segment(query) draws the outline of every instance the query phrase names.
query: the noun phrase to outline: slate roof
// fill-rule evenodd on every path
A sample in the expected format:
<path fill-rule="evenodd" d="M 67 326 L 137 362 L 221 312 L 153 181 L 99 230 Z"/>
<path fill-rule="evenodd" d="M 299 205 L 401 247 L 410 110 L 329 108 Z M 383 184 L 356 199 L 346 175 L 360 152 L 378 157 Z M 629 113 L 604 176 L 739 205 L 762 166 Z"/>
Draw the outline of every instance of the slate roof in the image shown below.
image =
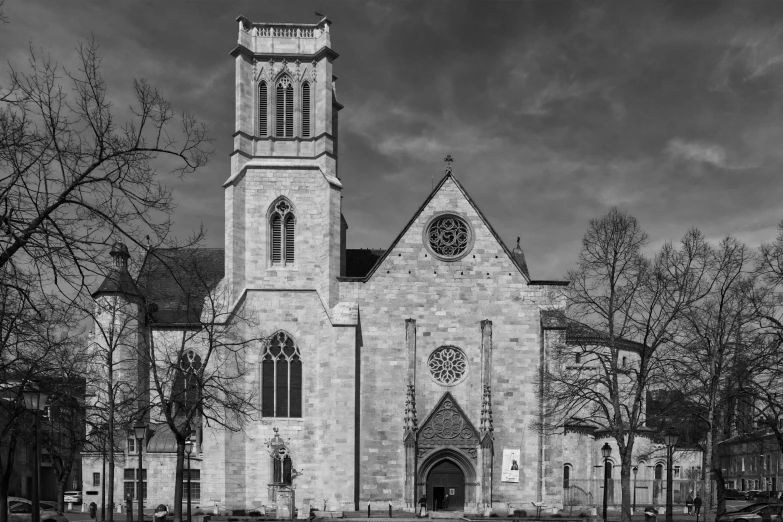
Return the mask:
<path fill-rule="evenodd" d="M 366 277 L 373 268 L 379 259 L 384 255 L 386 251 L 382 249 L 346 249 L 346 270 L 345 277 Z"/>
<path fill-rule="evenodd" d="M 194 248 L 192 249 L 156 249 L 149 252 L 146 256 L 139 275 L 138 286 L 152 311 L 152 320 L 157 325 L 173 325 L 194 324 L 199 322 L 205 297 L 223 279 L 225 272 L 225 251 L 221 248 Z"/>
<path fill-rule="evenodd" d="M 140 291 L 127 270 L 122 270 L 114 268 L 109 272 L 97 290 L 91 295 L 95 297 L 99 294 L 121 294 L 127 296 L 141 296 Z"/>

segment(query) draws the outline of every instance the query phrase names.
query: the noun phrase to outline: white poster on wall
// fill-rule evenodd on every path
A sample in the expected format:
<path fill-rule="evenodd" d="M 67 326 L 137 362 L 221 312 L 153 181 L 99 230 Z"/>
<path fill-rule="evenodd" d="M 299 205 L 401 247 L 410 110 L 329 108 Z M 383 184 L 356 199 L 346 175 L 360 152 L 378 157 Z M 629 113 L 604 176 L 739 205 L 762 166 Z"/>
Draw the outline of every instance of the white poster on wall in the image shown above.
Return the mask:
<path fill-rule="evenodd" d="M 519 472 L 520 450 L 514 449 L 504 449 L 503 452 L 502 471 L 501 476 L 501 482 L 519 482 Z"/>

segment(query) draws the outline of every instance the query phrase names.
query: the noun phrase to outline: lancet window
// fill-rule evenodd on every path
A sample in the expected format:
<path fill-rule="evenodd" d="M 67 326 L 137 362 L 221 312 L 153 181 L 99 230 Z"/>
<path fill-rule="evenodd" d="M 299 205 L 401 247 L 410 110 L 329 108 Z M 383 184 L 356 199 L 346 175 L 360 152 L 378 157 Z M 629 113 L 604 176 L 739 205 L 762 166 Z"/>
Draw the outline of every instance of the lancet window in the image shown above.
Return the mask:
<path fill-rule="evenodd" d="M 284 265 L 289 265 L 294 263 L 295 259 L 295 235 L 296 221 L 292 206 L 287 200 L 281 199 L 275 205 L 270 215 L 271 261 L 273 265 L 279 264 Z"/>
<path fill-rule="evenodd" d="M 302 418 L 302 362 L 299 348 L 295 341 L 285 332 L 279 331 L 267 339 L 262 357 L 261 368 L 261 388 L 262 416 L 267 417 Z"/>
<path fill-rule="evenodd" d="M 268 89 L 266 81 L 262 81 L 259 85 L 259 136 L 265 138 L 268 134 Z"/>
<path fill-rule="evenodd" d="M 276 136 L 289 138 L 294 136 L 294 89 L 290 76 L 284 75 L 278 80 L 276 88 Z"/>
<path fill-rule="evenodd" d="M 301 101 L 302 127 L 301 133 L 303 138 L 309 138 L 311 135 L 311 123 L 310 119 L 311 115 L 310 113 L 311 109 L 310 86 L 309 82 L 305 81 L 302 85 L 301 91 L 302 93 Z"/>

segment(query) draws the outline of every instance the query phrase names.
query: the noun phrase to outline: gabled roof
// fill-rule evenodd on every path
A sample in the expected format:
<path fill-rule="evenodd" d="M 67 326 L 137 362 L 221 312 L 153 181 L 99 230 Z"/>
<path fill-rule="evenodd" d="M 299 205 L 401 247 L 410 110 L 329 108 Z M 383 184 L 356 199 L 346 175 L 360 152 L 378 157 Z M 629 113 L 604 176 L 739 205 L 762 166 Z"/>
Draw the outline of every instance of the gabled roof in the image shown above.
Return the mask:
<path fill-rule="evenodd" d="M 524 270 L 520 265 L 515 257 L 507 247 L 464 188 L 449 170 L 434 188 L 425 200 L 389 247 L 378 260 L 370 271 L 363 277 L 358 280 L 365 281 L 370 279 L 374 273 L 414 223 L 423 211 L 445 183 L 449 179 L 453 181 L 465 198 L 504 251 L 512 263 L 529 284 L 530 278 L 525 266 Z"/>
<path fill-rule="evenodd" d="M 151 318 L 154 324 L 161 326 L 169 325 L 198 324 L 200 320 L 203 305 L 208 292 L 212 291 L 223 278 L 225 273 L 225 251 L 221 248 L 191 248 L 189 249 L 155 249 L 148 252 L 139 275 L 138 285 L 152 312 Z"/>

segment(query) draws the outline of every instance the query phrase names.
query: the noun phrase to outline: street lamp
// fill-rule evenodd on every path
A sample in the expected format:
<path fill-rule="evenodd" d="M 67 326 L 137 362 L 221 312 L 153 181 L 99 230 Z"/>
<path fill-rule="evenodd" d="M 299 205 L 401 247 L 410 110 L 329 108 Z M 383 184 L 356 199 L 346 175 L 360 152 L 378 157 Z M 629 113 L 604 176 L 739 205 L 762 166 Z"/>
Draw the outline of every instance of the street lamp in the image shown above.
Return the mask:
<path fill-rule="evenodd" d="M 612 451 L 611 446 L 606 442 L 601 449 L 601 452 L 604 459 L 604 480 L 603 503 L 603 518 L 604 522 L 608 521 L 607 520 L 608 498 L 608 459 L 610 456 Z"/>
<path fill-rule="evenodd" d="M 140 420 L 134 424 L 133 429 L 135 437 L 137 440 L 137 446 L 139 457 L 137 488 L 138 500 L 138 506 L 139 522 L 144 522 L 143 513 L 143 481 L 142 460 L 142 456 L 144 445 L 143 443 L 146 439 L 148 426 L 142 421 Z"/>
<path fill-rule="evenodd" d="M 49 394 L 36 390 L 26 390 L 22 391 L 25 408 L 32 411 L 34 416 L 34 472 L 32 488 L 32 522 L 40 522 L 39 484 L 40 468 L 39 429 L 39 417 L 38 412 L 44 411 Z"/>
<path fill-rule="evenodd" d="M 634 476 L 634 483 L 633 502 L 632 513 L 635 513 L 636 501 L 636 482 L 638 470 L 638 466 L 634 466 L 632 469 Z"/>
<path fill-rule="evenodd" d="M 667 448 L 667 482 L 666 505 L 666 522 L 673 522 L 672 511 L 673 507 L 672 494 L 673 485 L 672 470 L 673 451 L 678 439 L 678 433 L 673 428 L 669 428 L 664 436 L 664 441 Z"/>
<path fill-rule="evenodd" d="M 193 450 L 193 443 L 190 437 L 185 441 L 185 452 L 187 456 L 187 467 L 188 471 L 187 488 L 187 522 L 191 522 L 191 467 L 190 462 L 191 454 Z"/>

